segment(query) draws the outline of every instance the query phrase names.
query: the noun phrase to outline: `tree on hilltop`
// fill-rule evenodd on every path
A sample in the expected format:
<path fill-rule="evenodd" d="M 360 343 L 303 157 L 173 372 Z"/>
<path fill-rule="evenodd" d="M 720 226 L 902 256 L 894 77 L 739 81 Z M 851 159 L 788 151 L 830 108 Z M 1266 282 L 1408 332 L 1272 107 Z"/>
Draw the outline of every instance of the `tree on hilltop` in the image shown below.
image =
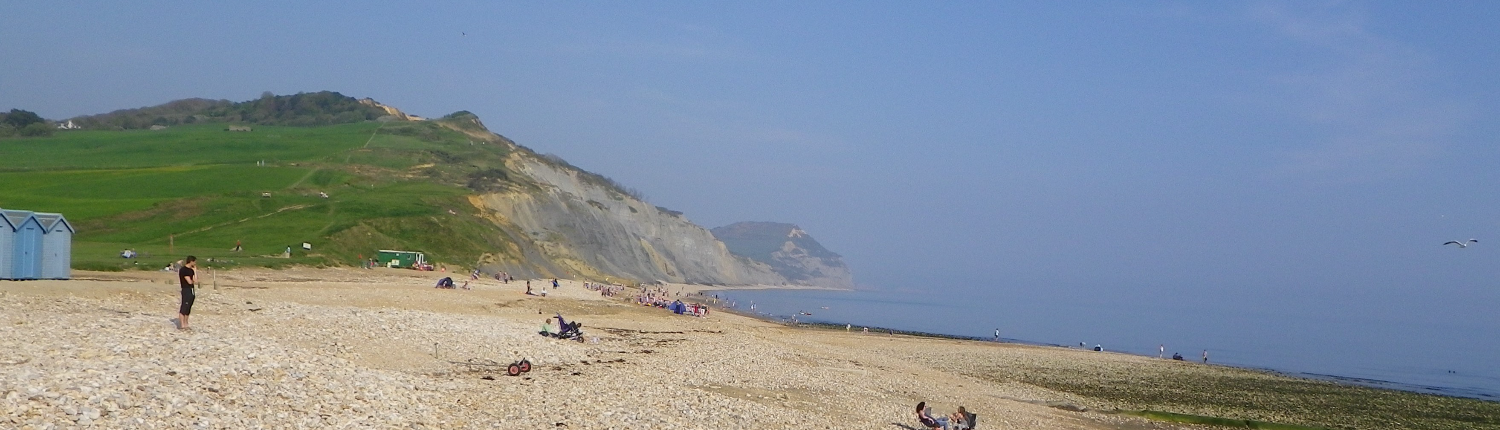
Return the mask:
<path fill-rule="evenodd" d="M 157 125 L 172 125 L 206 122 L 248 123 L 261 125 L 312 126 L 351 123 L 375 119 L 385 114 L 384 110 L 373 106 L 361 104 L 358 100 L 335 92 L 324 91 L 281 96 L 266 92 L 256 99 L 237 103 L 224 100 L 192 99 L 177 100 L 158 106 L 120 110 L 104 114 L 72 118 L 78 125 L 92 129 L 139 129 Z"/>
<path fill-rule="evenodd" d="M 45 120 L 33 112 L 17 109 L 12 109 L 8 112 L 0 113 L 0 136 L 9 136 L 18 135 L 30 137 L 43 136 L 51 136 L 54 130 Z"/>
<path fill-rule="evenodd" d="M 40 116 L 33 112 L 17 109 L 11 109 L 4 117 L 3 122 L 18 130 L 26 127 L 32 124 L 46 122 Z"/>

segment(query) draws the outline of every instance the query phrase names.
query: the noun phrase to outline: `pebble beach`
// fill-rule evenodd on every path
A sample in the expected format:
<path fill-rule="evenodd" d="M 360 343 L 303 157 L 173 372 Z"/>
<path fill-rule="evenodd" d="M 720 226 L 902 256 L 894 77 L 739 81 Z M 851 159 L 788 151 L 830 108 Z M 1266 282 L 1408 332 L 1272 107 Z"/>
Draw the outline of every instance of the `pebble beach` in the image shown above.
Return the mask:
<path fill-rule="evenodd" d="M 1162 408 L 1149 398 L 1116 398 L 1048 381 L 1082 379 L 1127 385 L 1150 381 L 1170 387 L 1173 375 L 1281 378 L 1237 369 L 1177 363 L 1129 355 L 996 343 L 794 328 L 720 311 L 700 319 L 633 304 L 625 297 L 606 298 L 571 280 L 545 297 L 526 296 L 524 281 L 477 280 L 469 291 L 431 288 L 440 274 L 384 269 L 246 269 L 205 275 L 188 331 L 175 329 L 177 287 L 171 273 L 137 272 L 112 273 L 76 272 L 74 281 L 0 282 L 0 427 L 30 429 L 101 428 L 281 429 L 285 428 L 770 429 L 916 429 L 911 406 L 923 400 L 945 415 L 961 405 L 977 415 L 980 428 L 1029 429 L 1170 429 L 1207 427 L 1150 420 L 1116 410 Z M 583 323 L 584 343 L 538 336 L 543 320 L 558 313 Z M 503 366 L 524 357 L 534 369 L 519 376 L 506 376 Z M 1241 409 L 1204 407 L 1189 412 L 1223 416 L 1248 413 Z M 1284 422 L 1307 421 L 1307 416 L 1264 414 Z M 1356 388 L 1321 384 L 1336 392 L 1359 393 Z"/>

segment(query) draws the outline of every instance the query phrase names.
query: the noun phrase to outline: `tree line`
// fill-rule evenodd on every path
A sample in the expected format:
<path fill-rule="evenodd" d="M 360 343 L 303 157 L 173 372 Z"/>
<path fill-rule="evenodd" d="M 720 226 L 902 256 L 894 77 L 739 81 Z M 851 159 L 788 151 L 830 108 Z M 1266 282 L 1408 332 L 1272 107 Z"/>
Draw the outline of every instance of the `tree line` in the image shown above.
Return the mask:
<path fill-rule="evenodd" d="M 21 137 L 49 136 L 53 133 L 54 129 L 47 121 L 34 112 L 18 109 L 12 109 L 7 112 L 0 112 L 0 137 L 23 136 Z"/>
<path fill-rule="evenodd" d="M 158 106 L 118 110 L 110 113 L 73 118 L 74 123 L 86 129 L 116 130 L 145 129 L 155 125 L 170 126 L 205 122 L 295 126 L 317 126 L 358 122 L 375 119 L 387 114 L 384 110 L 374 106 L 362 104 L 357 99 L 335 92 L 323 91 L 280 96 L 267 92 L 257 99 L 241 102 L 195 98 L 172 101 Z"/>

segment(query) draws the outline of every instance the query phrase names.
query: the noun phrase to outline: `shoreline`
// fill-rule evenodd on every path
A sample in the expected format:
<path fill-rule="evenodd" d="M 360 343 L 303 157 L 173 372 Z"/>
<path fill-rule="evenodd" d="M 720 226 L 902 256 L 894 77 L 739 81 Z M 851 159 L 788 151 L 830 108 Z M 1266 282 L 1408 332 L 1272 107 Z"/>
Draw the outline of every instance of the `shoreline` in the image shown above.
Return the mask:
<path fill-rule="evenodd" d="M 1347 386 L 1219 366 L 1184 365 L 1166 360 L 1063 348 L 945 338 L 848 333 L 835 326 L 791 327 L 716 307 L 708 317 L 696 318 L 634 304 L 627 294 L 605 298 L 569 279 L 547 297 L 523 295 L 525 280 L 505 284 L 480 279 L 471 290 L 433 289 L 434 279 L 454 273 L 304 268 L 281 270 L 221 271 L 217 288 L 202 287 L 189 332 L 173 329 L 178 291 L 170 273 L 77 272 L 74 280 L 0 283 L 0 320 L 10 331 L 0 347 L 0 427 L 99 426 L 106 428 L 258 427 L 603 428 L 806 428 L 808 416 L 824 417 L 818 428 L 917 428 L 909 407 L 924 400 L 942 414 L 966 405 L 986 428 L 1122 430 L 1215 428 L 1168 421 L 1195 416 L 1317 427 L 1445 429 L 1499 427 L 1500 405 L 1490 402 Z M 536 336 L 543 318 L 557 313 L 584 324 L 585 343 Z M 517 378 L 469 363 L 506 363 L 528 357 L 536 369 Z M 1130 410 L 1177 414 L 1148 417 L 1130 415 Z"/>
<path fill-rule="evenodd" d="M 1330 382 L 1351 387 L 1361 387 L 1500 403 L 1500 397 L 1486 392 L 1471 392 L 1455 387 L 1434 386 L 1370 378 L 1316 373 L 1244 364 L 1209 363 L 1209 365 L 1260 372 L 1291 378 Z M 750 285 L 740 286 L 666 283 L 659 286 L 670 288 L 677 287 L 686 301 L 695 301 L 712 306 L 715 312 L 728 312 L 745 317 L 794 328 L 836 331 L 844 324 L 824 321 L 802 322 L 792 326 L 783 318 L 768 314 L 728 308 L 689 296 L 701 292 L 706 295 L 713 291 L 776 290 L 796 290 L 856 292 L 860 290 L 798 285 Z M 308 270 L 326 273 L 354 272 L 345 276 L 335 276 L 318 280 L 324 282 L 362 282 L 361 277 L 352 275 L 363 274 L 369 269 L 382 276 L 428 280 L 448 276 L 461 282 L 466 275 L 460 273 L 381 268 L 367 269 L 348 267 L 334 267 L 324 268 L 299 266 L 290 268 L 277 269 L 257 267 L 239 267 L 215 270 L 210 277 L 219 273 L 238 275 L 251 274 L 252 279 L 292 270 Z M 172 280 L 172 274 L 156 270 L 96 271 L 75 270 L 75 280 L 91 280 L 116 282 L 138 280 Z M 910 330 L 888 327 L 869 326 L 874 335 L 876 330 L 890 331 L 897 335 L 960 341 L 991 342 L 989 338 Z M 1002 343 L 1092 352 L 1067 345 L 1031 341 L 1023 339 L 1002 338 Z M 1122 351 L 1104 351 L 1150 359 L 1156 358 L 1147 354 Z M 246 288 L 232 283 L 226 277 L 225 288 Z M 518 279 L 516 283 L 523 285 L 526 280 Z M 204 282 L 217 282 L 215 277 Z M 583 282 L 570 280 L 561 280 L 565 282 Z"/>
<path fill-rule="evenodd" d="M 1247 364 L 1219 363 L 1201 363 L 1191 360 L 1183 360 L 1189 363 L 1232 368 L 1265 373 L 1290 378 L 1330 382 L 1348 386 L 1392 390 L 1410 393 L 1494 402 L 1500 403 L 1500 395 L 1482 391 L 1469 390 L 1459 387 L 1436 386 L 1363 377 L 1325 374 Z M 817 330 L 839 331 L 852 324 L 847 322 L 835 322 L 821 319 L 792 323 L 791 319 L 766 313 L 724 308 L 724 311 L 790 327 Z M 992 338 L 912 330 L 872 325 L 868 327 L 872 334 L 890 332 L 896 335 L 979 342 L 994 342 Z M 1004 343 L 1092 352 L 1088 349 L 1067 345 L 1001 337 L 1000 343 Z M 1112 350 L 1101 351 L 1150 359 L 1161 359 L 1146 353 Z M 856 331 L 866 326 L 855 326 Z"/>

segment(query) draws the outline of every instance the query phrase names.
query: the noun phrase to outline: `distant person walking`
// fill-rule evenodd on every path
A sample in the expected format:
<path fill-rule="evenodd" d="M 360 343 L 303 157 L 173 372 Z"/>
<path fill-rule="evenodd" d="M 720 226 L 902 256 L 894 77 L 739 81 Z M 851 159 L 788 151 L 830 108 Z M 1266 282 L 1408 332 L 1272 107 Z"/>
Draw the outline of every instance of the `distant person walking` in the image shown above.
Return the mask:
<path fill-rule="evenodd" d="M 1159 347 L 1159 354 L 1158 358 L 1166 358 L 1164 357 L 1164 353 L 1165 347 L 1164 349 L 1164 344 L 1160 344 Z"/>
<path fill-rule="evenodd" d="M 1205 364 L 1209 362 L 1209 355 L 1207 351 L 1208 350 L 1203 350 L 1202 355 L 1202 360 Z"/>
<path fill-rule="evenodd" d="M 196 256 L 187 256 L 182 266 L 179 270 L 178 276 L 181 288 L 181 300 L 180 304 L 178 326 L 180 330 L 186 330 L 190 329 L 189 322 L 189 316 L 195 300 L 195 288 L 197 281 L 195 269 L 196 267 Z"/>
<path fill-rule="evenodd" d="M 994 341 L 999 343 L 1000 339 L 1000 329 L 996 328 L 994 332 Z"/>

